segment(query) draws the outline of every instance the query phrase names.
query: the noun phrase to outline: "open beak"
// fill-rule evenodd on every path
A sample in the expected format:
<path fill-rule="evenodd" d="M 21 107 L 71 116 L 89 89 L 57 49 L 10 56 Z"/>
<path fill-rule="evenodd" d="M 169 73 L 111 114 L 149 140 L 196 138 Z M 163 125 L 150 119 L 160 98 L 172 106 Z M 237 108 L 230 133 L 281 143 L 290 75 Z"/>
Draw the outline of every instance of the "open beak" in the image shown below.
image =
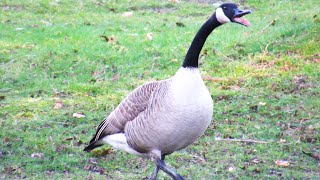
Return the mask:
<path fill-rule="evenodd" d="M 243 16 L 247 14 L 249 14 L 252 12 L 249 10 L 245 10 L 235 9 L 235 15 L 233 17 L 232 21 L 240 24 L 246 26 L 250 26 L 250 22 L 246 19 L 241 16 Z"/>

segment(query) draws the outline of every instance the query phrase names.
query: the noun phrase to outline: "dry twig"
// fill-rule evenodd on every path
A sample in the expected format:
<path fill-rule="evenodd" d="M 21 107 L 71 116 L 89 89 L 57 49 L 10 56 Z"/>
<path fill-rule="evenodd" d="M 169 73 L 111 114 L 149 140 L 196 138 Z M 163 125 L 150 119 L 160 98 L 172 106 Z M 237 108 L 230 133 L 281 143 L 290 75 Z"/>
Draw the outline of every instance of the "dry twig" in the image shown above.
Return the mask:
<path fill-rule="evenodd" d="M 240 142 L 255 143 L 266 144 L 271 142 L 273 141 L 262 141 L 258 140 L 246 139 L 215 139 L 218 141 L 225 141 Z"/>
<path fill-rule="evenodd" d="M 261 30 L 259 31 L 258 35 L 261 35 L 270 25 L 274 25 L 276 21 L 276 19 L 273 19 L 275 20 L 271 20 L 273 21 L 271 22 Z"/>

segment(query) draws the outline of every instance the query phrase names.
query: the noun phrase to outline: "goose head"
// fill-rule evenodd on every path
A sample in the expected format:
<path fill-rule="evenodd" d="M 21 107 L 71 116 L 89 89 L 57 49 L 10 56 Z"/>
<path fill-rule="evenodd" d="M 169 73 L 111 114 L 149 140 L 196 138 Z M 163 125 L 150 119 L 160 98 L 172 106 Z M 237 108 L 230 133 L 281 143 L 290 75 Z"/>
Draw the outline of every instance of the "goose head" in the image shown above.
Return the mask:
<path fill-rule="evenodd" d="M 224 3 L 218 7 L 215 14 L 218 21 L 222 24 L 224 24 L 230 22 L 237 23 L 246 26 L 250 26 L 250 22 L 247 19 L 243 18 L 244 15 L 249 14 L 252 12 L 249 10 L 244 10 L 238 9 L 238 7 L 236 4 L 232 3 Z"/>

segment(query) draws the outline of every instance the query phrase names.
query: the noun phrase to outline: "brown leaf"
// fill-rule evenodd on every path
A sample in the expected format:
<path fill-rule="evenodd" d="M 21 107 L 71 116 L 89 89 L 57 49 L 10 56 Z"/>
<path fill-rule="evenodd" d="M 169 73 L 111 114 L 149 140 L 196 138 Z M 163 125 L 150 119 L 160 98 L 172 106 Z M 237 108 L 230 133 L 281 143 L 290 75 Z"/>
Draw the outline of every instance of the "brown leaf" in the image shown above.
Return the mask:
<path fill-rule="evenodd" d="M 133 12 L 125 12 L 121 15 L 124 17 L 128 17 L 133 16 Z"/>
<path fill-rule="evenodd" d="M 91 71 L 91 76 L 94 77 L 98 75 L 99 73 L 100 72 Z"/>
<path fill-rule="evenodd" d="M 96 165 L 89 164 L 91 165 L 85 165 L 84 168 L 86 170 L 88 170 L 92 172 L 98 172 L 100 174 L 105 174 L 105 172 L 106 172 L 104 168 L 95 166 Z"/>
<path fill-rule="evenodd" d="M 74 137 L 70 137 L 65 139 L 66 141 L 70 141 L 74 139 Z"/>
<path fill-rule="evenodd" d="M 282 160 L 279 160 L 275 161 L 275 162 L 277 166 L 287 167 L 291 164 L 290 163 L 289 161 Z"/>
<path fill-rule="evenodd" d="M 116 44 L 117 43 L 117 39 L 114 37 L 116 36 L 112 36 L 108 37 L 104 35 L 100 35 L 100 37 L 104 39 L 107 43 L 112 44 Z"/>
<path fill-rule="evenodd" d="M 86 116 L 82 113 L 78 112 L 74 113 L 73 112 L 73 117 L 78 118 L 84 118 Z"/>
<path fill-rule="evenodd" d="M 177 59 L 174 59 L 170 60 L 170 62 L 177 63 L 179 61 Z"/>
<path fill-rule="evenodd" d="M 93 165 L 85 165 L 84 168 L 85 170 L 89 170 L 93 169 Z"/>
<path fill-rule="evenodd" d="M 33 158 L 38 158 L 43 159 L 44 155 L 43 153 L 32 153 L 31 156 Z"/>
<path fill-rule="evenodd" d="M 185 27 L 185 25 L 181 22 L 176 22 L 176 25 L 179 27 Z"/>
<path fill-rule="evenodd" d="M 261 161 L 259 159 L 255 158 L 251 160 L 253 161 L 252 162 L 256 164 L 260 163 Z"/>
<path fill-rule="evenodd" d="M 56 152 L 60 152 L 65 149 L 66 149 L 66 146 L 63 144 L 59 145 L 61 146 L 56 147 Z"/>
<path fill-rule="evenodd" d="M 3 142 L 10 142 L 10 139 L 8 137 L 4 137 L 3 140 Z"/>
<path fill-rule="evenodd" d="M 97 164 L 97 158 L 89 158 L 87 161 L 91 164 Z"/>
<path fill-rule="evenodd" d="M 112 81 L 117 81 L 119 79 L 119 75 L 115 74 L 114 74 L 112 78 Z"/>
<path fill-rule="evenodd" d="M 61 109 L 63 107 L 63 103 L 61 102 L 56 102 L 54 108 L 55 109 Z"/>
<path fill-rule="evenodd" d="M 83 141 L 80 140 L 74 143 L 75 146 L 79 146 L 84 143 L 83 142 Z"/>
<path fill-rule="evenodd" d="M 146 35 L 147 40 L 152 40 L 153 38 L 153 34 L 154 33 L 150 32 Z"/>

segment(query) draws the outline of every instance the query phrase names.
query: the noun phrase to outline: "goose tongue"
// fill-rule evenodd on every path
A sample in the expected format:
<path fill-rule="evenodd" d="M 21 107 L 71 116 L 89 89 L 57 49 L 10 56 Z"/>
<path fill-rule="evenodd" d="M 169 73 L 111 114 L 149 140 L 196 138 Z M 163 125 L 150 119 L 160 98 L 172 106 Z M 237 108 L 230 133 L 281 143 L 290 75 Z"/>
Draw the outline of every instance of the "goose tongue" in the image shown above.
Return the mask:
<path fill-rule="evenodd" d="M 246 19 L 242 17 L 234 17 L 233 21 L 234 20 L 236 22 L 246 26 L 250 26 L 250 22 Z"/>

